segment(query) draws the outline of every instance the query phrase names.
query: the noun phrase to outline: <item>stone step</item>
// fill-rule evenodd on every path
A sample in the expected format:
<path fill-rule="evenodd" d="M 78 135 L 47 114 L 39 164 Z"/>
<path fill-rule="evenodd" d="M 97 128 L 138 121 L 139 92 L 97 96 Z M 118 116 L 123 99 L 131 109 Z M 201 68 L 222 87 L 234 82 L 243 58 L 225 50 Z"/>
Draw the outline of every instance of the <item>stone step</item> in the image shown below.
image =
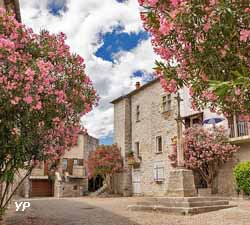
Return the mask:
<path fill-rule="evenodd" d="M 171 213 L 185 215 L 191 215 L 195 214 L 204 213 L 208 212 L 213 211 L 234 207 L 237 205 L 214 205 L 210 206 L 194 207 L 167 207 L 163 205 L 129 205 L 128 208 L 129 210 L 136 211 L 148 211 L 155 212 L 153 211 L 160 212 Z"/>
<path fill-rule="evenodd" d="M 184 202 L 176 202 L 172 201 L 162 200 L 163 201 L 154 202 L 150 201 L 140 202 L 136 203 L 136 205 L 146 205 L 144 206 L 153 205 L 162 205 L 166 207 L 203 207 L 208 206 L 225 205 L 229 205 L 229 201 L 225 200 L 204 200 L 192 202 L 182 201 Z"/>
<path fill-rule="evenodd" d="M 145 196 L 144 201 L 149 202 L 155 202 L 159 203 L 166 202 L 193 202 L 210 201 L 214 201 L 225 200 L 225 198 L 221 197 L 146 197 Z"/>

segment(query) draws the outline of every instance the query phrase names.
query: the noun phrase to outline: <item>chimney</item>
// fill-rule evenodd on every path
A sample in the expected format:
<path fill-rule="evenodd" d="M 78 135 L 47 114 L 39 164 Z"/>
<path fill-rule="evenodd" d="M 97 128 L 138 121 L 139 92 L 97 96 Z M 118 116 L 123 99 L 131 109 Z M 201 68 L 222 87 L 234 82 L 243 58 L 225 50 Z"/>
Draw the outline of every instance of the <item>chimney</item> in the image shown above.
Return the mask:
<path fill-rule="evenodd" d="M 141 86 L 139 81 L 137 81 L 135 86 L 137 90 L 138 89 L 141 87 Z"/>

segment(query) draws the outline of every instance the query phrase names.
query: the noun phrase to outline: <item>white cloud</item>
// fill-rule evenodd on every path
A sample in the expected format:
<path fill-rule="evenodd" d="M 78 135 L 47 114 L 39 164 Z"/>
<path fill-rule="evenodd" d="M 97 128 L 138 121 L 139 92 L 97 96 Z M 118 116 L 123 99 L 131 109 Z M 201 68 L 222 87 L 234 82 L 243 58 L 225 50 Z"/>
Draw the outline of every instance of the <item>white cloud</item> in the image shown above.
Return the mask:
<path fill-rule="evenodd" d="M 144 78 L 132 77 L 134 71 L 141 70 L 151 74 L 155 58 L 150 41 L 149 40 L 143 41 L 134 49 L 129 52 L 120 52 L 116 54 L 114 63 L 99 58 L 94 55 L 97 49 L 103 44 L 99 34 L 111 31 L 114 27 L 119 25 L 124 27 L 125 32 L 138 32 L 142 30 L 142 26 L 139 14 L 139 8 L 137 0 L 130 0 L 122 4 L 114 0 L 67 0 L 67 11 L 61 12 L 61 16 L 53 16 L 46 7 L 51 0 L 20 0 L 22 19 L 25 24 L 31 27 L 37 32 L 42 29 L 46 29 L 53 33 L 64 32 L 68 37 L 67 43 L 69 44 L 73 52 L 76 52 L 85 58 L 86 70 L 93 81 L 95 87 L 101 98 L 99 107 L 95 109 L 88 115 L 83 120 L 90 134 L 100 138 L 112 135 L 113 129 L 113 110 L 112 106 L 109 102 L 115 98 L 132 90 L 136 81 L 142 81 Z M 60 4 L 66 0 L 56 0 Z"/>

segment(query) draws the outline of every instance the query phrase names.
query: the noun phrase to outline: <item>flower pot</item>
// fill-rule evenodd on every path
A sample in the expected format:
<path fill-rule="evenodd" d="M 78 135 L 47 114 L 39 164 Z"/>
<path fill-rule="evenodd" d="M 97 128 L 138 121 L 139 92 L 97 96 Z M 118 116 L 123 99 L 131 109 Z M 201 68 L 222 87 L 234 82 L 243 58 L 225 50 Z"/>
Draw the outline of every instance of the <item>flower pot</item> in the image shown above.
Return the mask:
<path fill-rule="evenodd" d="M 133 157 L 128 157 L 127 161 L 128 165 L 134 165 L 136 162 L 135 158 Z"/>

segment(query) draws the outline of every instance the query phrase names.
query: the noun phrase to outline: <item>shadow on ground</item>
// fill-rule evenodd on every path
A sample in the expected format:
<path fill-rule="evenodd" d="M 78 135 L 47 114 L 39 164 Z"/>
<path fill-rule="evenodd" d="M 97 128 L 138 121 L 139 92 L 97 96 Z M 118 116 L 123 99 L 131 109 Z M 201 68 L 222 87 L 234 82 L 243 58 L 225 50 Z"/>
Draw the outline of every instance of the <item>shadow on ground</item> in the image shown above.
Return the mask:
<path fill-rule="evenodd" d="M 6 225 L 138 225 L 138 224 L 120 215 L 113 214 L 113 213 L 102 208 L 87 204 L 82 201 L 75 201 L 71 199 L 43 199 L 35 200 L 30 199 L 31 207 L 24 212 L 15 212 L 15 208 L 13 207 L 9 210 L 7 214 L 5 219 Z"/>

